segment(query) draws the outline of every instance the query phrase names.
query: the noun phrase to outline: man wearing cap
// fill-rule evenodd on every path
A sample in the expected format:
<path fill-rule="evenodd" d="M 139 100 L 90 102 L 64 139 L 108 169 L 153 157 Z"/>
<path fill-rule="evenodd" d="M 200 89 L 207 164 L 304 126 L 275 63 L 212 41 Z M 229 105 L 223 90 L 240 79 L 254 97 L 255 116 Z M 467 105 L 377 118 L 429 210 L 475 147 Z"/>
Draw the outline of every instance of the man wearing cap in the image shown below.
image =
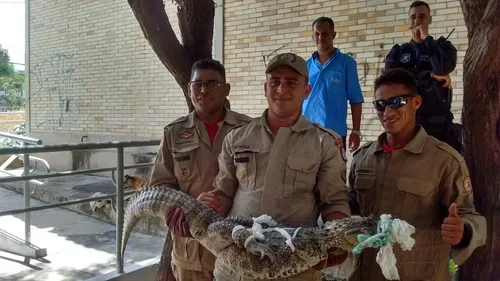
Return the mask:
<path fill-rule="evenodd" d="M 280 222 L 293 227 L 309 227 L 317 225 L 319 215 L 325 221 L 340 219 L 350 215 L 346 182 L 346 163 L 340 148 L 342 140 L 339 135 L 307 120 L 301 113 L 302 102 L 309 95 L 311 87 L 308 83 L 308 68 L 304 59 L 294 54 L 288 53 L 278 55 L 271 60 L 266 70 L 266 79 L 264 90 L 268 105 L 262 116 L 231 130 L 225 138 L 219 158 L 219 172 L 214 181 L 214 191 L 201 193 L 198 200 L 224 215 L 234 216 L 255 217 L 265 214 Z M 321 268 L 342 263 L 348 257 L 346 252 L 334 251 L 327 260 L 304 272 L 288 278 L 276 279 L 283 281 L 307 280 L 322 281 Z M 214 275 L 216 281 L 253 281 L 234 272 L 230 269 L 216 264 Z"/>

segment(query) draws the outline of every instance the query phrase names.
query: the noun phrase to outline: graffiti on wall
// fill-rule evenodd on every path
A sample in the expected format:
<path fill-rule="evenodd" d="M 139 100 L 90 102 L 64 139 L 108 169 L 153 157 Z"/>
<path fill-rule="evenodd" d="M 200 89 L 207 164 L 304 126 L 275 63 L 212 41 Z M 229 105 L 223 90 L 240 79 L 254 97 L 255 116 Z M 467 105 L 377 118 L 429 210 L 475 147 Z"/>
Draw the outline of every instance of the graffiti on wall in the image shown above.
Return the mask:
<path fill-rule="evenodd" d="M 77 97 L 81 96 L 83 88 L 85 90 L 85 82 L 77 76 L 73 58 L 75 54 L 69 54 L 59 53 L 37 64 L 30 70 L 32 77 L 33 93 L 30 99 L 35 104 L 32 108 L 44 105 L 44 109 L 50 112 L 42 115 L 50 118 L 45 118 L 40 122 L 36 124 L 37 128 L 44 126 L 49 126 L 53 128 L 66 126 L 78 121 L 80 117 L 80 108 Z"/>

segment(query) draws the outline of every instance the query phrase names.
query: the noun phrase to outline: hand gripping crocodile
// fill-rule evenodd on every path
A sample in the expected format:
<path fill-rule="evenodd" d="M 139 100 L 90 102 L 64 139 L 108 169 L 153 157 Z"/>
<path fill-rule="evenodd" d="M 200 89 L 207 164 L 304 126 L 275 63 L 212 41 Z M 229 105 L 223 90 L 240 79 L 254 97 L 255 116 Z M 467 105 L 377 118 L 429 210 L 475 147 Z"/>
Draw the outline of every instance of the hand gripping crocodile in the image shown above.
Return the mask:
<path fill-rule="evenodd" d="M 165 187 L 145 187 L 136 193 L 130 200 L 125 211 L 124 227 L 121 251 L 123 259 L 128 239 L 135 224 L 142 218 L 148 216 L 164 217 L 172 208 L 180 208 L 184 211 L 192 236 L 201 244 L 217 257 L 216 263 L 222 264 L 242 275 L 254 279 L 277 279 L 298 274 L 316 265 L 327 258 L 328 254 L 335 248 L 350 252 L 358 253 L 365 247 L 389 247 L 392 254 L 392 244 L 397 243 L 402 244 L 402 248 L 408 250 L 413 246 L 414 241 L 410 236 L 415 230 L 412 226 L 403 221 L 392 219 L 387 215 L 383 218 L 353 216 L 336 221 L 327 222 L 321 226 L 315 227 L 293 228 L 284 226 L 273 221 L 271 217 L 264 215 L 257 218 L 229 217 L 224 218 L 211 209 L 207 207 L 195 198 L 177 190 Z M 402 230 L 381 230 L 381 221 L 386 225 L 398 223 L 409 230 L 402 238 L 397 235 Z M 378 246 L 368 241 L 377 235 L 383 236 Z M 398 279 L 397 270 L 395 275 L 393 279 Z M 389 260 L 394 256 L 389 256 Z"/>

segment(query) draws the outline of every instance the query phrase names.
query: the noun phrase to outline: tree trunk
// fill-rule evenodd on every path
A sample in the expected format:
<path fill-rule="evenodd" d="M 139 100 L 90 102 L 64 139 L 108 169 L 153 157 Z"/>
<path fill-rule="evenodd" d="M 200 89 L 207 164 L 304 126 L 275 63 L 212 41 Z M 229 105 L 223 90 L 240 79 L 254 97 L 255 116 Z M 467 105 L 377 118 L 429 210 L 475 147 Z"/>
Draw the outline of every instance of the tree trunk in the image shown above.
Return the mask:
<path fill-rule="evenodd" d="M 463 119 L 465 134 L 465 158 L 470 171 L 473 185 L 476 209 L 485 217 L 487 222 L 488 236 L 486 246 L 478 248 L 464 265 L 459 268 L 458 279 L 464 281 L 474 280 L 489 281 L 498 280 L 500 273 L 500 47 L 500 16 L 500 0 L 460 0 L 468 32 L 469 45 L 464 62 L 464 114 Z"/>
<path fill-rule="evenodd" d="M 182 44 L 178 40 L 166 13 L 163 0 L 127 0 L 142 30 L 145 37 L 162 63 L 173 76 L 183 92 L 190 113 L 194 108 L 187 89 L 190 78 L 192 64 L 200 59 L 212 57 L 212 46 L 215 6 L 213 0 L 172 0 L 176 5 Z M 170 231 L 168 232 L 161 255 L 160 266 L 155 281 L 175 281 L 171 267 L 172 240 Z M 225 107 L 230 108 L 229 100 L 225 98 Z"/>
<path fill-rule="evenodd" d="M 177 7 L 177 14 L 182 44 L 179 41 L 169 21 L 164 5 L 163 0 L 127 0 L 137 20 L 140 25 L 145 37 L 162 63 L 168 70 L 182 89 L 190 113 L 194 109 L 187 91 L 187 85 L 190 81 L 191 69 L 192 64 L 200 59 L 207 58 L 212 58 L 212 47 L 215 7 L 213 0 L 173 0 Z M 230 105 L 226 98 L 225 104 L 229 109 Z"/>

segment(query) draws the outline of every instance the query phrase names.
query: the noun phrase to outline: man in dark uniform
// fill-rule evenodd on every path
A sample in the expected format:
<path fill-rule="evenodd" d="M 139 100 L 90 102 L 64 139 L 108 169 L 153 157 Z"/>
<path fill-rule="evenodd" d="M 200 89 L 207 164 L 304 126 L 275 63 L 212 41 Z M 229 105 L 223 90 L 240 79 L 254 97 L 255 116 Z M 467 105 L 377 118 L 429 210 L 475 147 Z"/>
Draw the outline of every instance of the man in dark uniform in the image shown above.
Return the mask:
<path fill-rule="evenodd" d="M 461 152 L 461 135 L 456 133 L 456 127 L 453 123 L 453 115 L 451 111 L 452 93 L 449 74 L 455 69 L 457 58 L 457 51 L 450 41 L 443 37 L 436 40 L 428 33 L 429 26 L 432 22 L 432 18 L 429 5 L 425 2 L 421 1 L 416 1 L 411 4 L 409 14 L 410 29 L 412 30 L 412 40 L 408 43 L 393 46 L 386 58 L 385 63 L 385 69 L 398 68 L 403 68 L 413 73 L 418 83 L 418 89 L 423 101 L 421 108 L 417 111 L 417 123 L 423 126 L 428 133 L 438 139 L 449 144 L 459 152 Z"/>

